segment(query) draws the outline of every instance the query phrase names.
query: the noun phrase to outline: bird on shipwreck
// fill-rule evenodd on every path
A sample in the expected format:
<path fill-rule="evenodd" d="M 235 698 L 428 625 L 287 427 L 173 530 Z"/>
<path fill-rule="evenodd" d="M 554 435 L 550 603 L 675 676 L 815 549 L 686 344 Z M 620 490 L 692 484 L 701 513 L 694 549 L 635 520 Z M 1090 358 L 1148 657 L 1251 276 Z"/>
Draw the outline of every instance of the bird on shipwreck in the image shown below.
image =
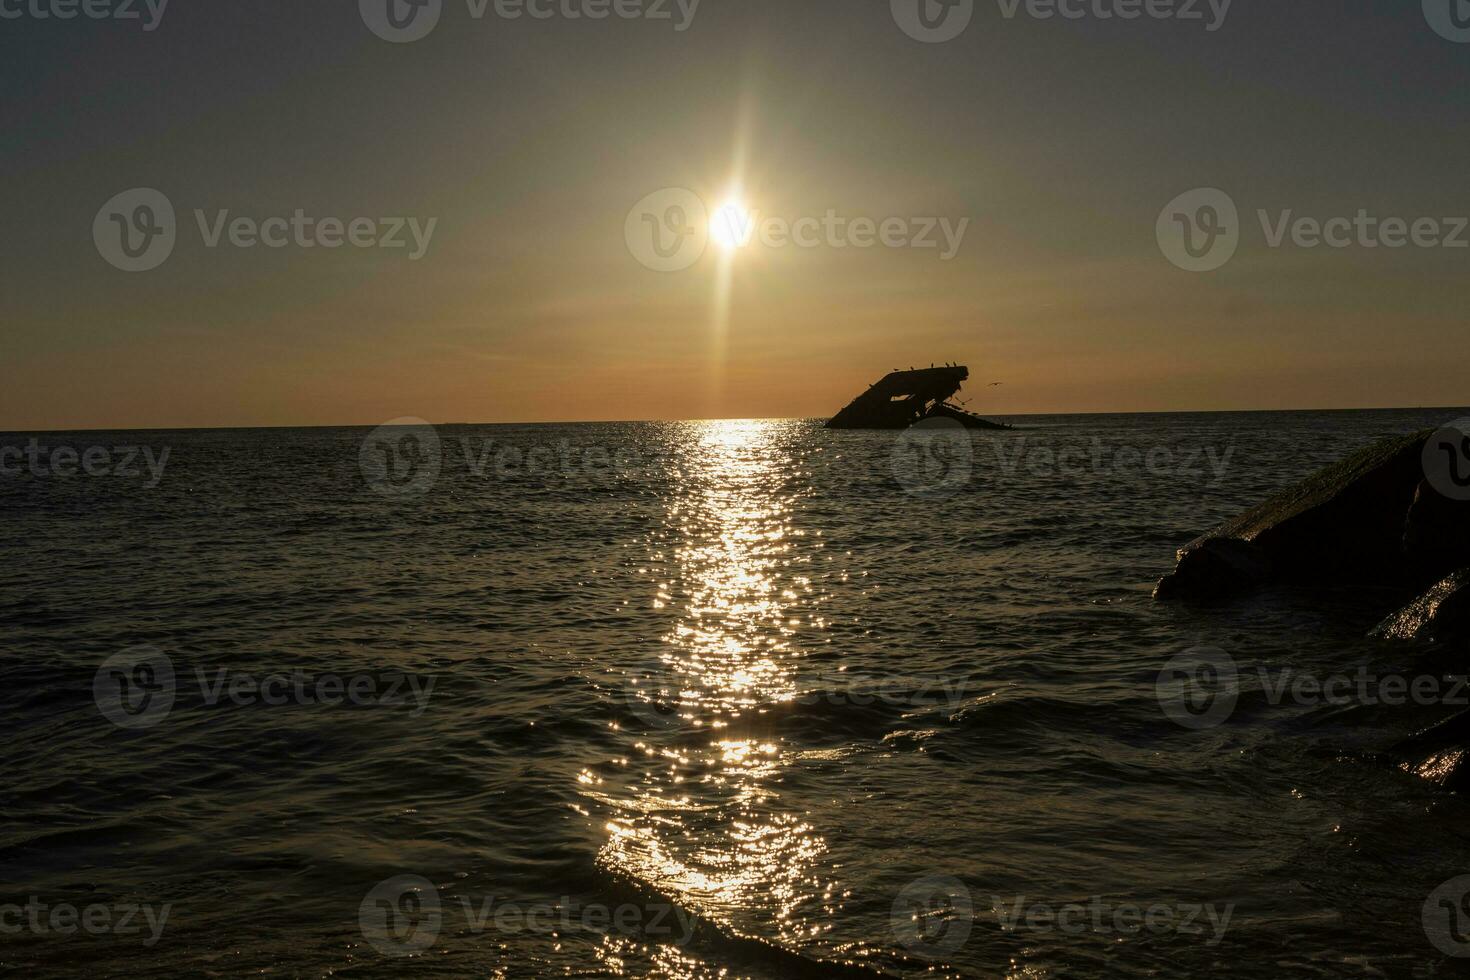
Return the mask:
<path fill-rule="evenodd" d="M 828 429 L 904 429 L 926 420 L 938 418 L 949 419 L 972 429 L 1012 429 L 1010 425 L 981 418 L 950 401 L 969 377 L 968 368 L 957 364 L 926 369 L 893 371 L 872 385 L 825 424 Z"/>

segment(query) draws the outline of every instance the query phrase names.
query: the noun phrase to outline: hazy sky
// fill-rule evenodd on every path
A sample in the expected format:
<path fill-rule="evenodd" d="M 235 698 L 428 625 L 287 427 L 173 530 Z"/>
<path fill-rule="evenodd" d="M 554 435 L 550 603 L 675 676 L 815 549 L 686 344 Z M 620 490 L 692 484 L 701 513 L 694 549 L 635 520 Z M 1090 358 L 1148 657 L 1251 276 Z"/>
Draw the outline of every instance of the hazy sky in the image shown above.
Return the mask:
<path fill-rule="evenodd" d="M 171 0 L 158 19 L 138 0 L 142 20 L 38 17 L 54 0 L 0 0 L 0 202 L 0 328 L 4 334 L 0 429 L 378 423 L 404 415 L 445 422 L 829 415 L 886 370 L 952 360 L 972 366 L 971 407 L 986 413 L 1447 405 L 1470 402 L 1470 247 L 1385 246 L 1377 225 L 1336 226 L 1341 248 L 1271 237 L 1283 217 L 1437 219 L 1419 239 L 1470 241 L 1457 216 L 1470 215 L 1470 49 L 1431 27 L 1440 0 L 1235 0 L 1226 14 L 1190 2 L 1203 19 L 1105 17 L 1130 0 L 1070 0 L 1077 18 L 1038 18 L 1004 0 L 977 0 L 967 28 L 942 44 L 918 42 L 900 27 L 914 0 L 701 0 L 694 11 L 657 0 L 670 17 L 568 18 L 599 0 L 537 0 L 552 17 L 508 19 L 472 0 L 444 0 L 432 32 L 407 44 L 378 38 L 356 0 Z M 688 269 L 655 272 L 627 233 L 672 216 L 661 200 L 645 220 L 634 205 L 665 188 L 685 188 L 717 207 L 738 182 L 740 202 L 760 219 L 898 219 L 886 243 L 857 248 L 823 229 L 809 248 L 758 240 L 730 251 L 713 242 Z M 1194 188 L 1219 188 L 1237 207 L 1235 255 L 1210 272 L 1178 268 L 1157 235 L 1164 206 Z M 172 252 L 150 271 L 120 271 L 96 242 L 160 226 L 120 192 L 156 188 L 176 212 Z M 264 228 L 282 247 L 232 245 L 228 221 L 294 216 L 337 219 L 374 247 L 303 248 L 283 223 Z M 384 218 L 437 219 L 423 247 L 375 247 L 393 225 Z M 928 218 L 965 231 L 956 249 L 908 247 Z"/>

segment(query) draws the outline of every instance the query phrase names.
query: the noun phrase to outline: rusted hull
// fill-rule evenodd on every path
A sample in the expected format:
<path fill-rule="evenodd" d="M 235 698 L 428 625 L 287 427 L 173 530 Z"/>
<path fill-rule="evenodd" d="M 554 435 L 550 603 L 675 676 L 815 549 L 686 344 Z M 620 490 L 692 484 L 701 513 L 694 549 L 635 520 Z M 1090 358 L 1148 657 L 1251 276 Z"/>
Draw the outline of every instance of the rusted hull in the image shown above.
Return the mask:
<path fill-rule="evenodd" d="M 968 369 L 961 365 L 936 368 L 892 372 L 871 386 L 826 423 L 826 427 L 836 429 L 868 429 L 901 430 L 930 418 L 947 418 L 974 429 L 1009 429 L 1008 425 L 987 421 L 947 402 L 969 377 Z"/>

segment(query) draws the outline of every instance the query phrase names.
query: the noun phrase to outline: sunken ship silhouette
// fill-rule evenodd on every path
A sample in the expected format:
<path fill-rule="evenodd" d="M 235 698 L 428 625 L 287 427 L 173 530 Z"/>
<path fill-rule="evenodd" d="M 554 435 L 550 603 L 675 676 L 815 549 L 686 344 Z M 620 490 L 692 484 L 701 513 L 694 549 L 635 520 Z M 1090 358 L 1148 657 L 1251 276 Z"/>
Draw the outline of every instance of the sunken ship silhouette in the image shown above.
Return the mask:
<path fill-rule="evenodd" d="M 969 377 L 968 367 L 955 365 L 892 372 L 873 384 L 825 424 L 828 429 L 904 429 L 931 419 L 948 419 L 972 429 L 1011 429 L 1010 425 L 981 418 L 951 401 Z"/>

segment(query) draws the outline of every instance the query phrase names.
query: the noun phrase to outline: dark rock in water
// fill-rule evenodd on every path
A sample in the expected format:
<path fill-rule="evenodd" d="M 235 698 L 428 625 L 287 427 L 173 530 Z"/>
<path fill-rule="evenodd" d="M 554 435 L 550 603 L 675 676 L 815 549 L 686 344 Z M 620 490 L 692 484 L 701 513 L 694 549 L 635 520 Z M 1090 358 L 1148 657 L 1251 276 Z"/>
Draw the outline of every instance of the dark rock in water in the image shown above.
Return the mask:
<path fill-rule="evenodd" d="M 1454 573 L 1436 584 L 1407 606 L 1390 616 L 1371 632 L 1371 636 L 1383 639 L 1416 642 L 1454 642 L 1470 639 L 1470 567 Z"/>
<path fill-rule="evenodd" d="M 1470 436 L 1451 426 L 1453 440 L 1442 447 L 1444 429 L 1386 439 L 1322 470 L 1180 549 L 1176 569 L 1160 581 L 1154 594 L 1157 599 L 1226 597 L 1268 583 L 1402 587 L 1406 596 L 1432 581 L 1433 585 L 1374 629 L 1370 635 L 1385 640 L 1450 644 L 1449 653 L 1459 659 L 1470 640 L 1470 500 L 1463 499 L 1460 455 L 1453 455 L 1447 475 L 1435 450 L 1447 448 L 1457 454 L 1470 454 Z M 1406 740 L 1390 750 L 1402 768 L 1454 791 L 1470 790 L 1470 713 L 1468 709 Z"/>
<path fill-rule="evenodd" d="M 1470 744 L 1470 709 L 1459 713 L 1399 743 L 1390 750 L 1404 770 L 1430 780 L 1447 789 L 1461 791 L 1470 788 L 1470 768 L 1466 746 Z"/>
<path fill-rule="evenodd" d="M 1226 596 L 1238 594 L 1264 584 L 1271 578 L 1271 562 L 1265 552 L 1246 540 L 1235 538 L 1208 537 L 1196 541 L 1179 553 L 1179 564 L 1175 571 L 1159 582 L 1154 594 L 1156 598 L 1167 599 L 1179 596 Z"/>
<path fill-rule="evenodd" d="M 1451 499 L 1443 495 L 1426 480 L 1419 483 L 1405 521 L 1403 544 L 1405 554 L 1413 567 L 1427 578 L 1442 576 L 1470 561 L 1470 502 Z"/>
<path fill-rule="evenodd" d="M 1423 477 L 1422 452 L 1430 431 L 1380 441 L 1319 472 L 1180 549 L 1176 570 L 1160 582 L 1154 596 L 1162 599 L 1180 597 L 1216 598 L 1260 584 L 1267 579 L 1318 584 L 1366 583 L 1379 584 L 1407 579 L 1411 570 L 1404 554 L 1405 521 Z M 1469 554 L 1461 564 L 1470 564 Z"/>

